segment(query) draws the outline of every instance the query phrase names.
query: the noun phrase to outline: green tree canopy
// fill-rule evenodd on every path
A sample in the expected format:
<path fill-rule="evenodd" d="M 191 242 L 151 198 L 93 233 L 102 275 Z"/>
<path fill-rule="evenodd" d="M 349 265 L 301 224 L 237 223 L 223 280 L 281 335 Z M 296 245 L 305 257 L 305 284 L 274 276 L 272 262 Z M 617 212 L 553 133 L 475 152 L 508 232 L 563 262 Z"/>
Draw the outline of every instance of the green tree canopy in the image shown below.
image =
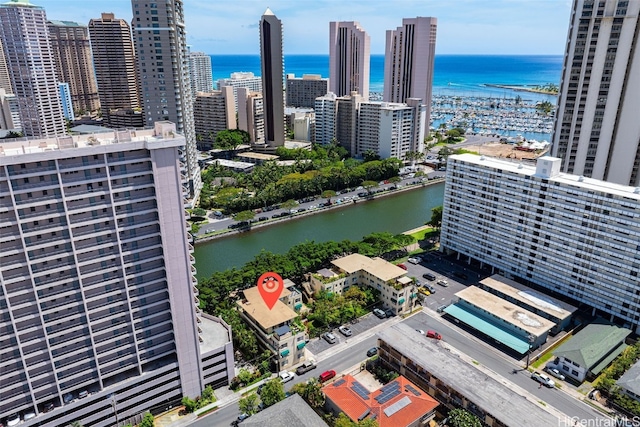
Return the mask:
<path fill-rule="evenodd" d="M 245 210 L 237 213 L 233 216 L 234 220 L 239 221 L 247 221 L 251 220 L 255 217 L 255 213 L 253 211 L 249 210 Z"/>
<path fill-rule="evenodd" d="M 432 214 L 430 220 L 426 224 L 430 225 L 435 228 L 438 229 L 440 228 L 442 223 L 443 207 L 442 205 L 432 208 Z"/>
<path fill-rule="evenodd" d="M 254 393 L 252 393 L 240 399 L 238 403 L 240 411 L 248 415 L 252 415 L 256 413 L 258 409 L 258 400 L 259 402 L 258 396 Z"/>
<path fill-rule="evenodd" d="M 467 411 L 463 409 L 454 409 L 449 412 L 448 417 L 449 420 L 448 423 L 451 427 L 482 427 L 481 421 L 474 415 Z"/>
<path fill-rule="evenodd" d="M 223 130 L 217 133 L 215 140 L 214 145 L 217 148 L 225 150 L 235 150 L 239 145 L 246 144 L 250 143 L 250 135 L 245 131 L 237 129 L 226 129 L 228 130 Z"/>
<path fill-rule="evenodd" d="M 146 412 L 144 415 L 142 420 L 138 426 L 139 427 L 154 427 L 154 417 L 150 412 Z"/>
<path fill-rule="evenodd" d="M 262 389 L 261 394 L 261 399 L 265 406 L 270 406 L 280 401 L 284 400 L 285 396 L 284 386 L 278 377 L 270 380 L 266 383 Z"/>

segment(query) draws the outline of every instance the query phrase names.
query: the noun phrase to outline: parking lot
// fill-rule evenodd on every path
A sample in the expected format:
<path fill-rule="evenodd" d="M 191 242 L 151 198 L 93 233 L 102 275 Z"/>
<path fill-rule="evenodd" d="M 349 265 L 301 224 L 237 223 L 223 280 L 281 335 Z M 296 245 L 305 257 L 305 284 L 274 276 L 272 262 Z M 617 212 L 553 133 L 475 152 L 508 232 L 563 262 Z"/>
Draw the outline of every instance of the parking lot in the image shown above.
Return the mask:
<path fill-rule="evenodd" d="M 361 318 L 355 323 L 349 323 L 345 324 L 352 332 L 351 337 L 347 337 L 338 331 L 338 327 L 330 331 L 336 336 L 336 343 L 331 344 L 321 337 L 312 339 L 307 345 L 307 348 L 311 353 L 316 354 L 320 353 L 336 345 L 356 336 L 361 333 L 365 332 L 373 327 L 382 323 L 388 319 L 381 319 L 370 313 Z"/>

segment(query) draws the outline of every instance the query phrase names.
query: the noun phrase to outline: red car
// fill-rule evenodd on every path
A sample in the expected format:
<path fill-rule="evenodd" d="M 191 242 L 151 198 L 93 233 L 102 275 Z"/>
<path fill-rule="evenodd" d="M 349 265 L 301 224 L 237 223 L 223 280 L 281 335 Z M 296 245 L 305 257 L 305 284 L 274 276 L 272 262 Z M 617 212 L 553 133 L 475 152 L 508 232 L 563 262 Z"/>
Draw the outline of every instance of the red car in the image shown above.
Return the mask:
<path fill-rule="evenodd" d="M 406 265 L 402 264 L 398 264 L 397 266 L 405 270 L 407 270 L 407 269 Z"/>
<path fill-rule="evenodd" d="M 323 372 L 319 377 L 319 381 L 322 383 L 327 381 L 335 377 L 336 373 L 334 370 L 330 370 Z"/>
<path fill-rule="evenodd" d="M 439 340 L 443 339 L 442 338 L 441 334 L 437 333 L 437 332 L 432 330 L 428 330 L 426 334 L 427 337 L 432 338 Z"/>

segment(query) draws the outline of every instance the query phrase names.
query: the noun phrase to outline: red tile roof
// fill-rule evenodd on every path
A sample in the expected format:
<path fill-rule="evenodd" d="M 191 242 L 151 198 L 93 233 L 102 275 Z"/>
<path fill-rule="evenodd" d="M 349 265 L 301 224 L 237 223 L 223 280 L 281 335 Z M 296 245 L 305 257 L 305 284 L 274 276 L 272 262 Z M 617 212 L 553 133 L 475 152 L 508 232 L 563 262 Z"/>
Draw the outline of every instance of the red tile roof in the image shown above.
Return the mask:
<path fill-rule="evenodd" d="M 404 377 L 400 376 L 390 383 L 380 389 L 369 393 L 366 399 L 355 391 L 354 386 L 358 389 L 358 381 L 349 374 L 322 388 L 327 399 L 341 411 L 345 413 L 350 419 L 356 422 L 360 420 L 374 415 L 379 427 L 406 427 L 427 414 L 434 411 L 439 403 Z M 395 395 L 387 400 L 379 399 L 384 393 L 382 389 L 387 390 L 394 387 L 399 393 L 390 393 Z"/>

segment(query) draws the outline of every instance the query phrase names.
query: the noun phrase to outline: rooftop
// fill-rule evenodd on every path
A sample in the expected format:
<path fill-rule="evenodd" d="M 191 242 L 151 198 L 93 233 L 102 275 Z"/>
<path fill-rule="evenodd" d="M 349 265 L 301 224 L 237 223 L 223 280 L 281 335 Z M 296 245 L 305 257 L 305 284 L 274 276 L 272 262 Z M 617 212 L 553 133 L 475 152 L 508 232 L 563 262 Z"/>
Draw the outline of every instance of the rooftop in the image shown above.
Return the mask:
<path fill-rule="evenodd" d="M 201 353 L 204 354 L 222 347 L 231 341 L 230 332 L 227 326 L 226 327 L 220 319 L 204 314 L 200 316 L 201 321 L 198 325 L 202 332 L 200 334 L 202 341 L 200 344 Z"/>
<path fill-rule="evenodd" d="M 299 316 L 296 312 L 289 308 L 286 304 L 279 300 L 275 304 L 272 309 L 269 309 L 262 299 L 257 286 L 243 290 L 245 299 L 237 301 L 237 305 L 243 309 L 247 315 L 256 321 L 264 330 L 268 330 L 273 327 L 294 319 Z"/>
<path fill-rule="evenodd" d="M 495 273 L 493 276 L 486 278 L 479 283 L 482 285 L 494 289 L 503 294 L 548 314 L 552 317 L 562 320 L 571 315 L 577 308 L 569 304 L 547 295 L 537 292 L 526 286 Z"/>
<path fill-rule="evenodd" d="M 291 396 L 273 405 L 254 415 L 242 422 L 243 427 L 260 427 L 264 426 L 277 427 L 327 427 L 327 425 L 317 413 L 297 394 L 292 394 Z"/>
<path fill-rule="evenodd" d="M 616 384 L 621 387 L 632 392 L 637 395 L 640 395 L 640 361 L 633 364 L 630 369 L 619 378 Z"/>
<path fill-rule="evenodd" d="M 246 153 L 241 153 L 237 154 L 237 157 L 251 159 L 263 160 L 264 161 L 271 160 L 275 160 L 279 158 L 279 157 L 280 156 L 261 153 L 251 152 L 244 152 Z"/>
<path fill-rule="evenodd" d="M 560 173 L 556 176 L 550 177 L 548 181 L 553 182 L 557 182 L 575 187 L 604 193 L 617 195 L 635 200 L 640 201 L 640 192 L 639 188 L 622 185 L 571 174 Z M 536 175 L 536 166 L 485 156 L 480 156 L 472 154 L 451 155 L 449 158 L 458 161 L 480 165 L 486 167 L 498 169 L 525 176 L 532 176 Z"/>
<path fill-rule="evenodd" d="M 498 381 L 499 376 L 492 376 L 470 363 L 465 361 L 449 349 L 440 341 L 435 341 L 423 336 L 416 335 L 412 327 L 405 324 L 400 323 L 378 332 L 378 338 L 461 394 L 480 408 L 488 413 L 505 425 L 523 427 L 553 426 L 558 425 L 560 414 L 556 415 L 551 413 L 552 409 L 549 404 L 543 409 L 537 401 L 538 399 L 511 383 Z"/>
<path fill-rule="evenodd" d="M 555 357 L 564 357 L 590 370 L 609 354 L 621 345 L 632 331 L 609 322 L 604 319 L 599 318 L 585 327 L 555 350 L 553 353 Z"/>
<path fill-rule="evenodd" d="M 488 292 L 476 286 L 470 286 L 455 294 L 459 298 L 468 302 L 507 322 L 516 326 L 537 337 L 541 336 L 552 328 L 555 324 L 551 321 Z"/>
<path fill-rule="evenodd" d="M 402 376 L 374 391 L 370 391 L 350 375 L 346 375 L 323 388 L 325 395 L 343 412 L 355 422 L 368 418 L 375 419 L 380 427 L 399 427 L 411 425 L 424 416 L 434 411 L 439 404 L 436 400 Z"/>
<path fill-rule="evenodd" d="M 374 258 L 370 258 L 360 254 L 354 253 L 333 261 L 332 264 L 349 274 L 351 274 L 361 270 L 364 270 L 370 274 L 386 282 L 400 277 L 405 275 L 407 271 L 378 257 Z"/>
<path fill-rule="evenodd" d="M 95 147 L 97 151 L 104 152 L 103 147 L 119 144 L 138 142 L 153 143 L 175 141 L 171 146 L 184 145 L 184 137 L 176 133 L 175 124 L 167 121 L 159 121 L 154 124 L 154 129 L 136 130 L 120 130 L 88 135 L 65 135 L 54 137 L 38 139 L 19 138 L 0 143 L 0 158 L 35 154 L 33 153 L 61 152 L 65 150 Z M 61 157 L 65 154 L 61 153 Z"/>

